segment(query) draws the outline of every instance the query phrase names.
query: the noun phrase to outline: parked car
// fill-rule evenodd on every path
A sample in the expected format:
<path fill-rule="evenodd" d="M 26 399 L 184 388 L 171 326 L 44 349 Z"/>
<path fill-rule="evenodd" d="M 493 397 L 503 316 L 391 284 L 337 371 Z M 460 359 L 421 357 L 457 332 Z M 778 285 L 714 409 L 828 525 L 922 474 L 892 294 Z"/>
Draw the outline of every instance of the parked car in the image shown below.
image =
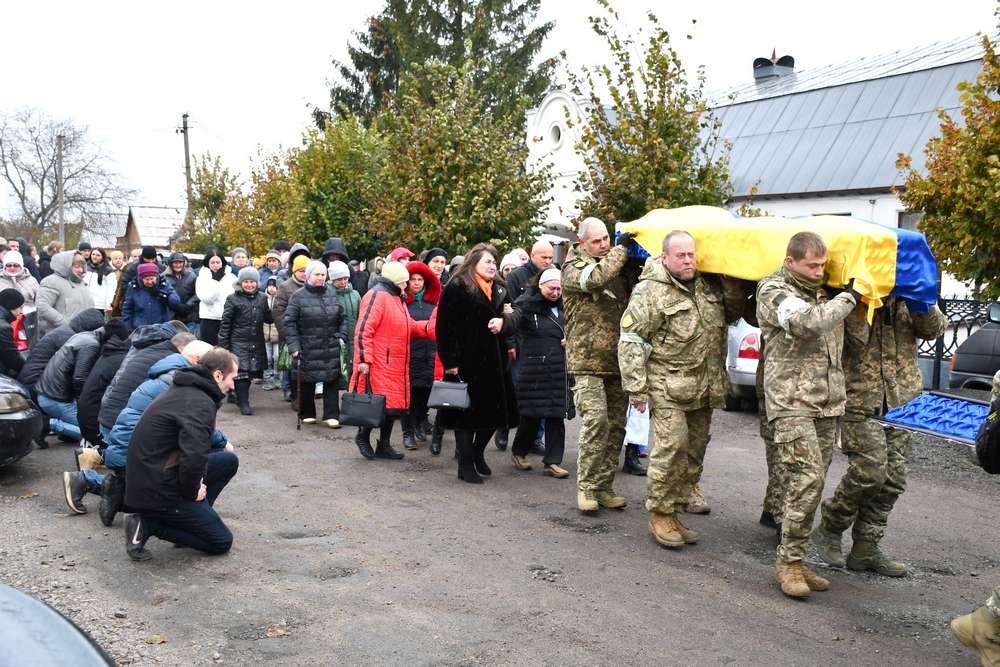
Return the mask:
<path fill-rule="evenodd" d="M 29 391 L 14 379 L 0 374 L 0 467 L 8 465 L 26 456 L 32 449 L 34 438 L 40 434 L 43 422 L 43 415 L 31 398 Z"/>
<path fill-rule="evenodd" d="M 738 410 L 744 408 L 751 410 L 757 410 L 756 383 L 756 375 L 760 354 L 761 331 L 740 318 L 740 320 L 728 328 L 726 369 L 731 385 L 730 391 L 726 398 L 725 410 Z"/>
<path fill-rule="evenodd" d="M 1000 303 L 993 303 L 988 306 L 988 322 L 958 346 L 951 358 L 949 387 L 953 389 L 957 388 L 991 390 L 993 376 L 1000 367 Z"/>

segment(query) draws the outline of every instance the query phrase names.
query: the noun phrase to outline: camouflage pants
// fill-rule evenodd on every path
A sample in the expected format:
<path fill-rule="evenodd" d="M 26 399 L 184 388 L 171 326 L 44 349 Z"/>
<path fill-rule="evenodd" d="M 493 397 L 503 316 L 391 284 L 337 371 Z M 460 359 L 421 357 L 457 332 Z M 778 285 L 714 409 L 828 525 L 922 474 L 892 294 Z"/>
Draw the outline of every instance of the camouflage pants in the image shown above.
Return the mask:
<path fill-rule="evenodd" d="M 763 510 L 772 514 L 777 521 L 781 520 L 784 507 L 784 494 L 788 484 L 788 476 L 787 469 L 781 463 L 778 449 L 773 439 L 773 426 L 768 422 L 764 402 L 762 398 L 759 402 L 760 435 L 764 442 L 766 464 L 768 477 L 763 504 Z"/>
<path fill-rule="evenodd" d="M 880 542 L 884 534 L 888 518 L 897 499 L 905 491 L 907 463 L 912 447 L 910 433 L 904 430 L 885 427 L 860 415 L 847 415 L 841 422 L 844 453 L 849 456 L 849 465 L 833 496 L 822 502 L 822 525 L 827 531 L 841 533 L 853 524 L 853 537 L 855 541 Z"/>
<path fill-rule="evenodd" d="M 693 488 L 698 482 L 702 474 L 705 451 L 710 438 L 709 434 L 712 410 L 709 406 L 687 412 L 676 408 L 654 408 L 650 416 L 655 436 L 655 445 L 649 456 L 646 509 L 651 512 L 671 515 L 683 511 Z"/>
<path fill-rule="evenodd" d="M 1000 621 L 1000 584 L 994 590 L 991 596 L 986 601 L 986 606 L 997 620 Z"/>
<path fill-rule="evenodd" d="M 772 421 L 775 444 L 779 447 L 780 461 L 786 468 L 789 474 L 782 525 L 781 542 L 777 549 L 777 558 L 785 562 L 801 561 L 804 557 L 806 544 L 812 529 L 814 515 L 821 499 L 826 473 L 832 459 L 837 423 L 837 418 L 781 417 Z"/>
<path fill-rule="evenodd" d="M 622 388 L 620 377 L 576 376 L 574 399 L 576 410 L 581 420 L 578 451 L 578 490 L 612 490 L 620 453 L 625 434 L 625 423 L 628 399 Z"/>

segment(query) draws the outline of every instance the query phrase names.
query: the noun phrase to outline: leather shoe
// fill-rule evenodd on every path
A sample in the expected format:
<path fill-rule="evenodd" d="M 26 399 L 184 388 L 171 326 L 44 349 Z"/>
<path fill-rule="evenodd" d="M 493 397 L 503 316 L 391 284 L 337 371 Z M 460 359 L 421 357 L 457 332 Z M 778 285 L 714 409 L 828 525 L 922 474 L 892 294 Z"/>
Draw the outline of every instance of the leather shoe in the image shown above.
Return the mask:
<path fill-rule="evenodd" d="M 546 464 L 543 471 L 544 475 L 551 476 L 555 478 L 565 478 L 569 476 L 569 472 L 555 464 Z"/>

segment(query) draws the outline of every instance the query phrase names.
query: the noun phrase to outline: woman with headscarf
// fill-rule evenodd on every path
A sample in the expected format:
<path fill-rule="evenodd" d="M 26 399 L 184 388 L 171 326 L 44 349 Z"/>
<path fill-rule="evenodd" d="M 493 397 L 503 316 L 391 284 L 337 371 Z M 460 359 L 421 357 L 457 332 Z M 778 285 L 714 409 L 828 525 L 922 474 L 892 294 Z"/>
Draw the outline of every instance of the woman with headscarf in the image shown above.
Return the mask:
<path fill-rule="evenodd" d="M 448 271 L 447 269 L 448 263 L 446 251 L 438 247 L 433 247 L 426 251 L 425 255 L 422 261 L 426 264 L 438 279 L 442 286 L 447 282 Z"/>
<path fill-rule="evenodd" d="M 200 339 L 213 345 L 217 345 L 224 308 L 228 296 L 234 293 L 237 278 L 228 265 L 224 256 L 216 248 L 211 248 L 204 254 L 203 265 L 199 270 L 194 289 L 199 299 L 199 315 L 201 320 Z"/>
<path fill-rule="evenodd" d="M 459 460 L 458 478 L 470 483 L 482 483 L 482 475 L 491 475 L 491 470 L 485 460 L 484 451 L 495 429 L 512 427 L 517 421 L 516 401 L 508 367 L 508 358 L 503 341 L 499 335 L 500 327 L 490 328 L 491 322 L 502 315 L 510 300 L 505 286 L 497 277 L 497 251 L 491 244 L 479 243 L 470 250 L 461 266 L 455 271 L 444 290 L 439 305 L 436 327 L 438 354 L 444 368 L 445 379 L 453 378 L 466 382 L 471 405 L 468 410 L 443 410 L 444 428 L 454 429 Z"/>
<path fill-rule="evenodd" d="M 86 309 L 94 308 L 93 300 L 87 288 L 81 280 L 85 271 L 85 260 L 76 250 L 60 252 L 51 261 L 52 274 L 42 280 L 39 287 L 36 303 L 38 314 L 39 338 L 49 331 L 58 327 L 65 323 L 77 313 Z"/>

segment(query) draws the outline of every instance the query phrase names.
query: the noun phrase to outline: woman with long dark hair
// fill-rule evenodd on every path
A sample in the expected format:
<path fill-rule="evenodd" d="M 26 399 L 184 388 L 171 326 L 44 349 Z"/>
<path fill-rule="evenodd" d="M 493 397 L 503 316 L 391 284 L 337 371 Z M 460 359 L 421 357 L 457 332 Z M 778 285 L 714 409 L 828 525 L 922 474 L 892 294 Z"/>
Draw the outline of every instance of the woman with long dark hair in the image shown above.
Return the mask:
<path fill-rule="evenodd" d="M 218 344 L 219 332 L 225 304 L 228 296 L 234 293 L 237 281 L 237 277 L 229 267 L 223 254 L 217 248 L 208 248 L 203 259 L 203 265 L 199 270 L 195 285 L 196 294 L 200 300 L 199 315 L 201 320 L 200 339 L 214 346 Z"/>
<path fill-rule="evenodd" d="M 510 301 L 505 284 L 497 276 L 498 252 L 491 244 L 479 243 L 467 253 L 461 266 L 453 273 L 444 289 L 438 308 L 436 331 L 439 357 L 444 367 L 445 379 L 457 379 L 467 383 L 471 406 L 467 411 L 443 410 L 443 427 L 455 430 L 459 478 L 469 483 L 482 483 L 482 476 L 492 474 L 485 460 L 484 451 L 495 429 L 513 427 L 518 419 L 514 390 L 508 370 L 508 359 L 498 326 L 491 330 L 490 321 L 501 318 Z"/>

